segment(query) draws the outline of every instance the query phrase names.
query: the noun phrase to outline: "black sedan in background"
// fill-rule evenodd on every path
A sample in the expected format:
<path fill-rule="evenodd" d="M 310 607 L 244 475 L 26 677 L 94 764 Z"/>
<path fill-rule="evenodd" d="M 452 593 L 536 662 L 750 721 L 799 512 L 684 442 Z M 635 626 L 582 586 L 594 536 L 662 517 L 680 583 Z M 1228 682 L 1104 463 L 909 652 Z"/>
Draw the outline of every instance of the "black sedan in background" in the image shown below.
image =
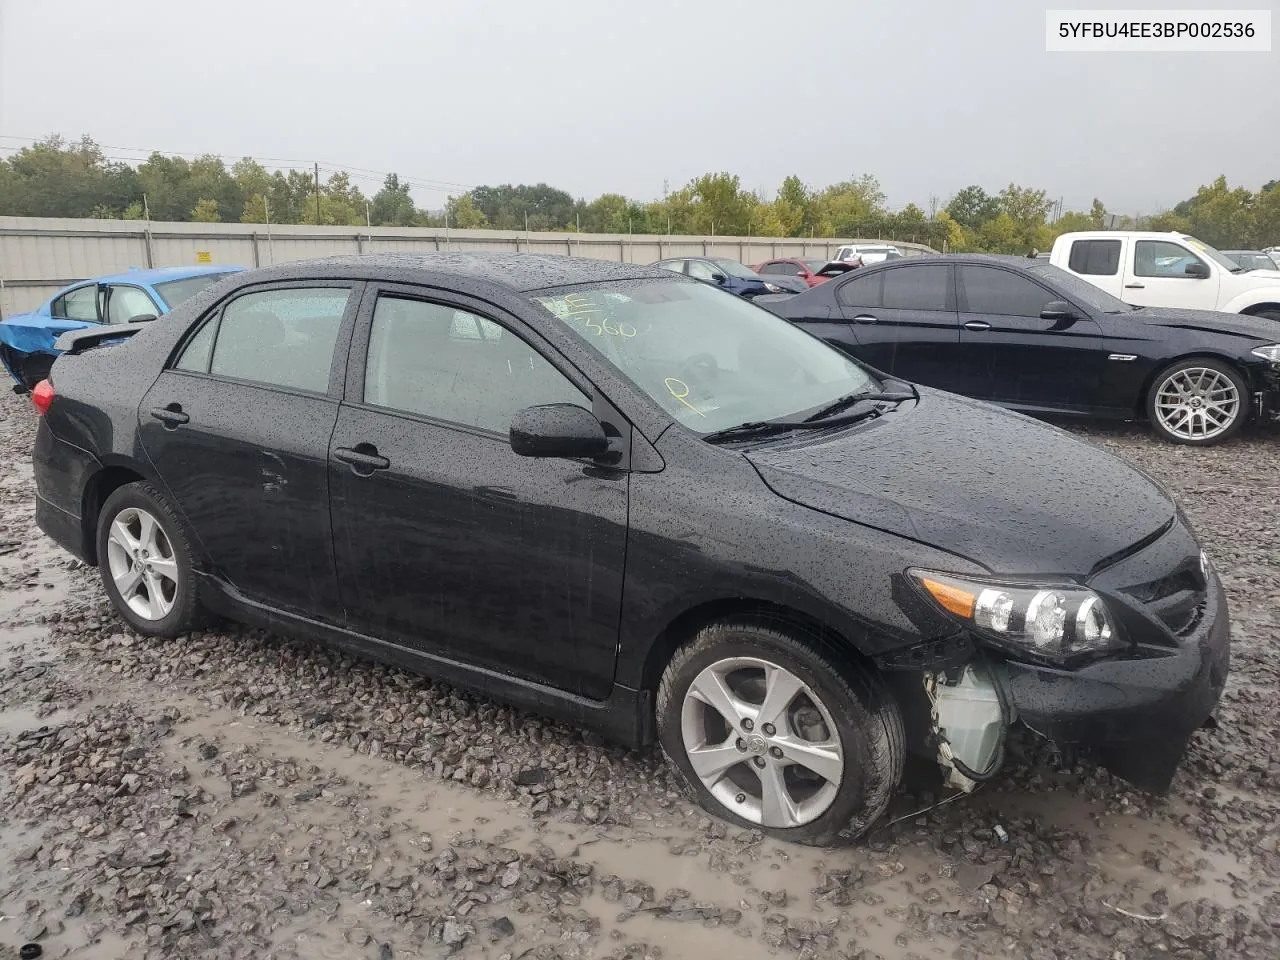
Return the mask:
<path fill-rule="evenodd" d="M 1048 263 L 1021 257 L 952 255 L 912 258 L 867 268 L 794 297 L 767 298 L 760 303 L 851 355 L 890 375 L 1035 414 L 1148 419 L 1160 435 L 1174 442 L 1203 446 L 1227 440 L 1250 418 L 1280 415 L 1280 325 L 1272 320 L 1215 312 L 1132 306 Z"/>
<path fill-rule="evenodd" d="M 600 728 L 632 745 L 657 740 L 701 802 L 719 815 L 784 839 L 815 842 L 867 829 L 887 806 L 910 745 L 937 760 L 950 781 L 968 790 L 1000 769 L 1007 728 L 1018 721 L 1061 743 L 1089 746 L 1118 774 L 1150 788 L 1166 789 L 1188 739 L 1214 708 L 1227 672 L 1229 619 L 1222 585 L 1166 491 L 1101 449 L 989 405 L 883 377 L 750 302 L 666 271 L 558 257 L 446 254 L 319 260 L 239 274 L 180 306 L 166 322 L 68 334 L 50 376 L 31 393 L 41 417 L 33 450 L 38 525 L 73 554 L 96 566 L 118 615 L 143 635 L 182 637 L 209 611 L 335 643 Z"/>

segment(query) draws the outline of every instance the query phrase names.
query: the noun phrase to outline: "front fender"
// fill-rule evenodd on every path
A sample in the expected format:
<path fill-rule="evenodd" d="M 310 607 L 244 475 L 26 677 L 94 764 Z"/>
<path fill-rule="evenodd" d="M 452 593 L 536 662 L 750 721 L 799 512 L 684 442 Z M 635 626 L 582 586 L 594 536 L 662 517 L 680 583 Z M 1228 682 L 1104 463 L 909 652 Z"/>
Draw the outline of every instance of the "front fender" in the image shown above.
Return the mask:
<path fill-rule="evenodd" d="M 1237 296 L 1223 305 L 1218 309 L 1231 313 L 1244 313 L 1252 308 L 1266 304 L 1274 305 L 1280 308 L 1280 284 L 1251 290 Z"/>

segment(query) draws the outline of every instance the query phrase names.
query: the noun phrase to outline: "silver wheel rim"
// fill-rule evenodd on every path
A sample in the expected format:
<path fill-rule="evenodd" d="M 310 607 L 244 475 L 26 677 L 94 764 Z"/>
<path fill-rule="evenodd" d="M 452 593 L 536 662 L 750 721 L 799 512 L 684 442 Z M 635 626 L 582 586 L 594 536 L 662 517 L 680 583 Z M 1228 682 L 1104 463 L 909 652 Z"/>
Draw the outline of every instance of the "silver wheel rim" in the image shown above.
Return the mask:
<path fill-rule="evenodd" d="M 690 685 L 683 700 L 681 729 L 684 749 L 695 775 L 723 807 L 743 819 L 771 828 L 794 828 L 817 819 L 830 807 L 839 792 L 844 772 L 843 751 L 833 718 L 815 691 L 789 670 L 763 659 L 742 657 L 721 660 L 703 669 Z"/>
<path fill-rule="evenodd" d="M 176 601 L 179 585 L 178 567 L 171 543 L 157 519 L 146 510 L 131 507 L 120 510 L 110 525 L 107 541 L 107 558 L 109 574 L 122 600 L 137 616 L 150 621 L 160 620 L 170 613 Z"/>
<path fill-rule="evenodd" d="M 1169 433 L 1182 439 L 1197 440 L 1211 439 L 1227 431 L 1235 422 L 1241 411 L 1241 398 L 1234 381 L 1220 371 L 1205 367 L 1191 367 L 1172 373 L 1158 385 L 1155 402 L 1155 413 L 1162 427 Z"/>

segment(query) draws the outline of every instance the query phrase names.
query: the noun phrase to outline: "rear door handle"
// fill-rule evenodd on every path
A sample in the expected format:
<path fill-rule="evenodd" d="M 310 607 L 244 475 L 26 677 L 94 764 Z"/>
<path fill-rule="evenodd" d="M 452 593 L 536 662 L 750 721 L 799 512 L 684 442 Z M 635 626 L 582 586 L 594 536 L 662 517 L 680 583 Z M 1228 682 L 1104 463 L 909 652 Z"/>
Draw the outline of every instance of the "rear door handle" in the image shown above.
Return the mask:
<path fill-rule="evenodd" d="M 991 330 L 991 324 L 983 321 L 968 321 L 963 324 L 965 329 L 978 332 Z"/>
<path fill-rule="evenodd" d="M 877 318 L 871 315 L 861 314 L 853 317 L 852 322 L 866 324 L 874 324 L 878 322 Z"/>
<path fill-rule="evenodd" d="M 149 412 L 153 418 L 160 421 L 169 429 L 188 423 L 190 419 L 189 415 L 182 411 L 181 405 L 177 403 L 171 403 L 164 407 L 154 408 Z"/>
<path fill-rule="evenodd" d="M 1125 289 L 1145 289 L 1145 285 L 1140 283 L 1130 283 L 1125 285 Z"/>
<path fill-rule="evenodd" d="M 367 443 L 362 443 L 353 448 L 335 448 L 333 455 L 335 459 L 350 465 L 354 474 L 360 476 L 370 476 L 374 470 L 388 469 L 391 463 L 387 458 L 379 455 L 375 446 Z"/>

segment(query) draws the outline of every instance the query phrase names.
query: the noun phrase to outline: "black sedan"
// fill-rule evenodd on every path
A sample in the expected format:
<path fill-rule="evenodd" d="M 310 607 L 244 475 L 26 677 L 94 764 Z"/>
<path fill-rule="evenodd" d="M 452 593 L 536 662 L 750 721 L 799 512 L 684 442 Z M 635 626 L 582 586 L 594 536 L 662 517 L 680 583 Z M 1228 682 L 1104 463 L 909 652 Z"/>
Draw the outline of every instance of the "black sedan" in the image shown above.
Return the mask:
<path fill-rule="evenodd" d="M 864 269 L 790 298 L 770 298 L 767 307 L 873 367 L 898 377 L 1031 413 L 1149 420 L 1161 436 L 1176 442 L 1197 445 L 1219 443 L 1237 432 L 1251 416 L 1270 417 L 1280 413 L 1280 325 L 1271 320 L 1217 312 L 1131 306 L 1049 263 L 1018 257 L 953 255 L 912 258 Z"/>
<path fill-rule="evenodd" d="M 1000 769 L 1007 729 L 1017 721 L 1063 744 L 1083 744 L 1135 784 L 1166 789 L 1188 739 L 1214 709 L 1227 671 L 1229 618 L 1221 584 L 1167 492 L 1100 449 L 1001 409 L 876 374 L 761 308 L 666 271 L 552 257 L 446 254 L 314 261 L 236 275 L 179 307 L 166 322 L 66 334 L 50 377 L 31 393 L 41 416 L 33 452 L 39 526 L 78 558 L 96 566 L 118 614 L 142 635 L 181 637 L 208 611 L 345 646 L 598 728 L 631 745 L 657 740 L 708 810 L 782 838 L 812 843 L 867 829 L 886 807 L 911 745 L 936 758 L 951 783 L 968 790 Z"/>

